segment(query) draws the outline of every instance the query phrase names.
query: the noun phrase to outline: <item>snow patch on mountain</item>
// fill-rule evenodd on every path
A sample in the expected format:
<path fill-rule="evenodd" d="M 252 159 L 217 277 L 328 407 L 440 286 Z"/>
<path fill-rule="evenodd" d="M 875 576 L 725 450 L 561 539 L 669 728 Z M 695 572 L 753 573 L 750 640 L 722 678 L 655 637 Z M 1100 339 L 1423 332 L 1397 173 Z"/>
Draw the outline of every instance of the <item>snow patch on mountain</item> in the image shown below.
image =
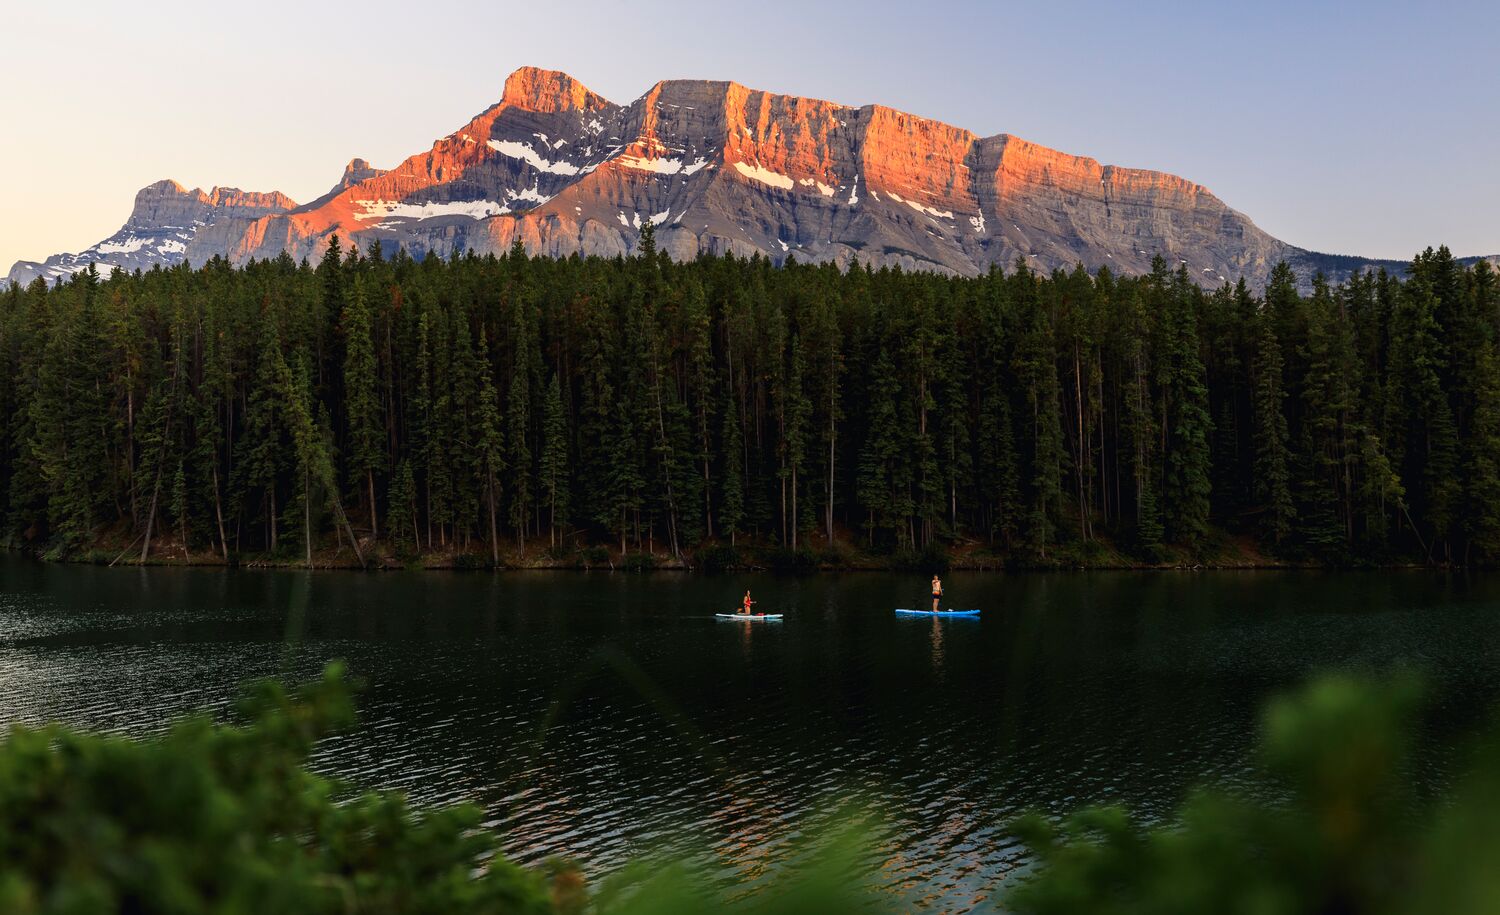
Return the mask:
<path fill-rule="evenodd" d="M 759 165 L 740 161 L 734 163 L 735 169 L 747 178 L 770 186 L 785 190 L 791 190 L 794 184 L 793 179 L 788 176 L 767 169 Z"/>
<path fill-rule="evenodd" d="M 474 201 L 434 202 L 415 204 L 377 199 L 356 201 L 365 211 L 354 215 L 356 220 L 382 219 L 393 217 L 404 219 L 422 220 L 448 216 L 464 216 L 477 220 L 510 213 L 510 208 L 498 202 L 483 200 Z"/>
<path fill-rule="evenodd" d="M 98 244 L 94 250 L 97 254 L 132 253 L 138 251 L 148 243 L 148 239 L 132 235 L 119 242 L 108 241 Z"/>
<path fill-rule="evenodd" d="M 644 171 L 667 175 L 675 175 L 682 171 L 683 167 L 682 160 L 678 158 L 652 158 L 629 155 L 621 155 L 614 160 L 624 167 Z"/>
<path fill-rule="evenodd" d="M 543 172 L 567 176 L 577 175 L 581 172 L 578 166 L 564 160 L 552 161 L 545 159 L 528 143 L 507 140 L 503 141 L 492 139 L 486 142 L 489 147 L 502 155 L 525 162 L 533 168 Z"/>

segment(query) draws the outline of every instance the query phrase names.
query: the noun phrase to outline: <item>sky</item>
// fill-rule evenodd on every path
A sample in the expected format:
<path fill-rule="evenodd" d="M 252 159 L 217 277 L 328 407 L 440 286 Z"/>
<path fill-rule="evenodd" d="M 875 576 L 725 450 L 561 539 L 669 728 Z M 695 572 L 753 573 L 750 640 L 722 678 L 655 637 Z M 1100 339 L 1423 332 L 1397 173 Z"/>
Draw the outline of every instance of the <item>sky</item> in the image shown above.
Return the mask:
<path fill-rule="evenodd" d="M 429 146 L 499 99 L 506 75 L 523 64 L 563 70 L 614 102 L 627 103 L 662 78 L 730 79 L 757 88 L 857 105 L 879 103 L 986 134 L 1007 133 L 1110 164 L 1163 170 L 1200 183 L 1278 238 L 1312 250 L 1405 259 L 1428 245 L 1448 244 L 1457 255 L 1500 254 L 1500 11 L 1490 2 L 1094 2 L 798 2 L 676 3 L 656 2 L 322 3 L 273 0 L 32 3 L 4 0 L 0 14 L 0 276 L 13 261 L 84 249 L 119 229 L 139 188 L 167 176 L 185 185 L 282 191 L 302 203 L 325 193 L 356 155 L 386 168 Z"/>

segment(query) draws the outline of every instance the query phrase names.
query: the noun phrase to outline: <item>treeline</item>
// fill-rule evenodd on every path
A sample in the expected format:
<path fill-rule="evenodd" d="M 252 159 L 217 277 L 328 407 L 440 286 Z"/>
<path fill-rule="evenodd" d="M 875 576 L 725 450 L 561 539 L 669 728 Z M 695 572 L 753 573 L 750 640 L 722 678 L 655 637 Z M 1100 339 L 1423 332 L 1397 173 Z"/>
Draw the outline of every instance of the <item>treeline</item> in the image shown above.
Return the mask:
<path fill-rule="evenodd" d="M 648 228 L 638 258 L 609 260 L 464 255 L 448 261 L 333 248 L 316 266 L 282 257 L 233 269 L 224 261 L 101 278 L 90 269 L 51 289 L 41 282 L 0 295 L 0 511 L 10 540 L 77 554 L 110 533 L 144 557 L 165 538 L 226 558 L 263 553 L 311 560 L 319 543 L 357 553 L 444 550 L 502 560 L 516 550 L 594 546 L 672 554 L 746 538 L 791 549 L 849 544 L 880 551 L 936 549 L 963 542 L 1024 563 L 1083 557 L 1105 546 L 1147 559 L 1202 552 L 1223 535 L 1248 536 L 1273 555 L 1332 563 L 1409 561 L 1485 564 L 1500 559 L 1500 283 L 1487 263 L 1464 268 L 1444 248 L 1417 256 L 1404 277 L 1370 273 L 1302 295 L 1289 268 L 1277 267 L 1261 297 L 1241 283 L 1208 291 L 1159 259 L 1147 277 L 1015 269 L 973 279 L 713 257 L 678 264 L 657 253 Z"/>

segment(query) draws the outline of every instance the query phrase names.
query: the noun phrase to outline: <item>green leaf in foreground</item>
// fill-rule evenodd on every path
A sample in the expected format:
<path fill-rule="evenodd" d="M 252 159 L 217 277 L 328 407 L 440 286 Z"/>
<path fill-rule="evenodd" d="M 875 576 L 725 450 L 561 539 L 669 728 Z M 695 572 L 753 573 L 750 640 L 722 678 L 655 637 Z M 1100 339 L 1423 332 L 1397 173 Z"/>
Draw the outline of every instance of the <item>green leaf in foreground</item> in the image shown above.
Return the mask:
<path fill-rule="evenodd" d="M 1500 756 L 1492 742 L 1483 746 L 1471 771 L 1448 798 L 1423 802 L 1412 789 L 1412 741 L 1420 691 L 1410 678 L 1380 684 L 1343 676 L 1319 680 L 1299 694 L 1273 702 L 1266 711 L 1259 748 L 1257 783 L 1241 791 L 1204 788 L 1193 793 L 1169 824 L 1146 827 L 1118 808 L 1089 808 L 1057 825 L 1033 815 L 1016 826 L 1038 858 L 1037 870 L 1008 894 L 1007 904 L 1018 913 L 1245 913 L 1446 913 L 1460 915 L 1500 912 L 1500 835 L 1493 826 L 1500 811 Z"/>
<path fill-rule="evenodd" d="M 398 793 L 351 795 L 336 782 L 310 773 L 304 766 L 314 741 L 353 723 L 350 691 L 339 666 L 331 664 L 322 679 L 292 696 L 273 683 L 260 684 L 241 706 L 245 724 L 217 726 L 205 716 L 190 717 L 159 737 L 145 739 L 79 734 L 58 726 L 13 729 L 0 748 L 0 911 L 8 913 L 197 912 L 538 913 L 555 911 L 577 876 L 559 868 L 553 879 L 499 859 L 497 836 L 479 828 L 479 810 L 468 805 L 429 812 L 414 812 Z"/>

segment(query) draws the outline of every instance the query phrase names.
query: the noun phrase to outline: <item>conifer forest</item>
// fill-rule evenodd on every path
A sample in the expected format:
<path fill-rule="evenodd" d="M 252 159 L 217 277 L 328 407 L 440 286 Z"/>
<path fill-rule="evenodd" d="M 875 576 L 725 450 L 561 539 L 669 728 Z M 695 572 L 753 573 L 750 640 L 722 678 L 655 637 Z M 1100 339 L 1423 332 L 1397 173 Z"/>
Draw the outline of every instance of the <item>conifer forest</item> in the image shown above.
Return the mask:
<path fill-rule="evenodd" d="M 1418 254 L 1403 275 L 1363 274 L 1337 286 L 1278 267 L 1264 291 L 1237 284 L 1207 290 L 1160 257 L 1145 277 L 1013 269 L 970 278 L 712 256 L 680 264 L 657 252 L 647 225 L 638 256 L 608 260 L 464 255 L 447 260 L 332 247 L 317 264 L 275 260 L 100 275 L 92 267 L 51 288 L 43 280 L 0 293 L 0 540 L 62 558 L 121 553 L 132 561 L 174 556 L 233 562 L 259 557 L 294 563 L 334 555 L 368 566 L 381 556 L 462 555 L 481 565 L 586 550 L 677 558 L 752 546 L 823 557 L 982 553 L 1010 566 L 1086 564 L 1106 556 L 1140 563 L 1209 560 L 1228 543 L 1272 561 L 1319 564 L 1491 565 L 1500 559 L 1500 282 L 1488 263 L 1462 266 L 1443 248 Z"/>

